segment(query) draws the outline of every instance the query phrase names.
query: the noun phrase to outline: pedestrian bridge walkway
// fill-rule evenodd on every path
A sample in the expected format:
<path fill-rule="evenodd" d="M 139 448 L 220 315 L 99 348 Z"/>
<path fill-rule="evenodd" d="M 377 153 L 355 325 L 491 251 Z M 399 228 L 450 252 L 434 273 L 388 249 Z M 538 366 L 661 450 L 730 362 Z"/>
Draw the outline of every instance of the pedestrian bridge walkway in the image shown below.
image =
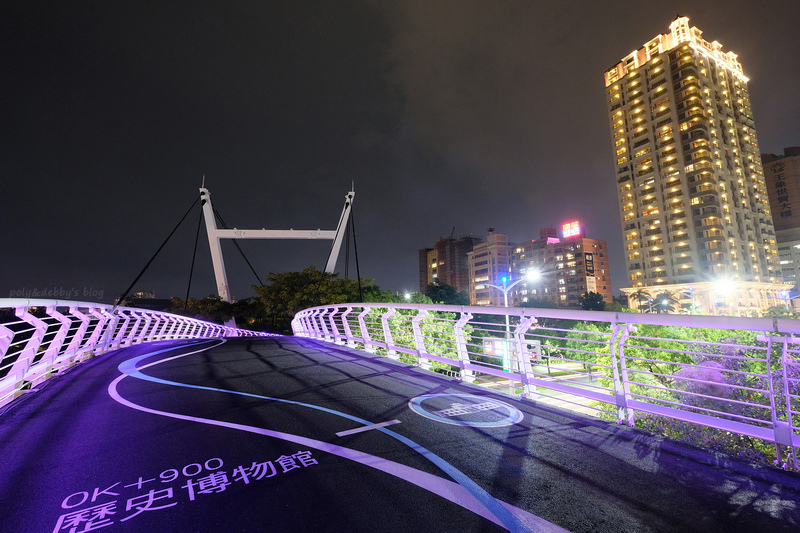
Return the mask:
<path fill-rule="evenodd" d="M 481 387 L 482 376 L 493 360 L 483 351 L 481 359 L 449 359 L 447 351 L 417 350 L 416 359 L 405 360 L 406 345 L 395 322 L 378 338 L 370 313 L 362 308 L 348 326 L 318 309 L 298 332 L 307 334 L 324 323 L 328 341 L 297 336 L 252 337 L 242 330 L 224 330 L 177 318 L 146 316 L 149 311 L 123 310 L 130 320 L 123 335 L 117 310 L 55 305 L 50 308 L 32 305 L 17 309 L 3 327 L 14 333 L 3 352 L 27 386 L 19 386 L 0 412 L 0 503 L 8 531 L 334 531 L 794 531 L 800 523 L 800 479 L 795 473 L 664 439 L 615 422 L 547 406 L 535 396 L 548 380 L 526 377 L 525 372 L 547 373 L 546 360 L 521 368 L 497 355 L 495 371 L 513 374 L 514 394 Z M 81 342 L 75 342 L 75 312 L 88 318 Z M 60 313 L 70 324 L 58 350 L 50 350 L 63 324 L 54 313 Z M 484 333 L 468 332 L 470 346 L 496 326 L 504 336 L 505 324 L 486 325 Z M 553 370 L 579 372 L 583 364 L 550 362 Z M 420 315 L 396 308 L 401 324 Z M 546 357 L 531 342 L 527 357 Z M 459 312 L 439 319 L 456 323 L 465 317 Z M 432 330 L 419 318 L 416 327 L 427 336 Z M 436 357 L 446 360 L 441 366 L 418 362 Z M 92 353 L 83 340 L 97 333 Z M 388 309 L 376 311 L 378 327 Z M 446 339 L 447 329 L 437 329 L 437 339 Z M 513 336 L 522 331 L 512 320 Z M 359 315 L 367 328 L 358 331 Z"/>

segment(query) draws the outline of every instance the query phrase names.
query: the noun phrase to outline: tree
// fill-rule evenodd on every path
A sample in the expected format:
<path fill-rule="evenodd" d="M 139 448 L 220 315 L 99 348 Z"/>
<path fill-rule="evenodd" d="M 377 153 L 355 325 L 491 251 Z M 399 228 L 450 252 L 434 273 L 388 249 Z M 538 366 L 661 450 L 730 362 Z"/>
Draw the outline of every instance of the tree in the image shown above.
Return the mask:
<path fill-rule="evenodd" d="M 580 306 L 585 310 L 593 310 L 602 311 L 605 309 L 606 303 L 604 300 L 602 295 L 592 291 L 580 295 L 579 302 Z"/>
<path fill-rule="evenodd" d="M 269 273 L 267 277 L 267 284 L 253 287 L 264 307 L 265 313 L 271 323 L 272 331 L 291 332 L 291 321 L 295 314 L 301 310 L 321 305 L 359 302 L 359 288 L 357 280 L 338 279 L 338 275 L 317 270 L 313 265 L 299 272 Z M 382 291 L 372 284 L 374 280 L 366 280 L 367 286 L 361 289 L 366 296 L 380 296 Z"/>
<path fill-rule="evenodd" d="M 647 290 L 641 288 L 629 295 L 629 300 L 636 300 L 638 303 L 639 312 L 643 312 L 641 306 L 642 302 L 649 301 L 653 298 Z"/>
<path fill-rule="evenodd" d="M 210 295 L 201 299 L 189 298 L 187 302 L 176 297 L 171 298 L 171 306 L 167 311 L 171 313 L 187 316 L 220 324 L 227 322 L 233 315 L 233 307 L 231 303 L 223 301 L 220 296 Z"/>
<path fill-rule="evenodd" d="M 664 313 L 674 312 L 676 306 L 680 303 L 678 298 L 672 293 L 665 291 L 657 294 L 653 300 L 653 305 L 655 308 L 657 313 L 666 312 Z"/>
<path fill-rule="evenodd" d="M 763 317 L 776 318 L 798 318 L 798 313 L 789 309 L 786 305 L 780 304 L 782 305 L 772 306 L 763 312 Z"/>
<path fill-rule="evenodd" d="M 530 298 L 525 302 L 520 302 L 519 307 L 532 308 L 549 309 L 553 309 L 558 308 L 556 304 L 550 300 L 542 298 Z"/>
<path fill-rule="evenodd" d="M 448 305 L 469 305 L 470 303 L 468 295 L 462 291 L 458 291 L 457 288 L 437 280 L 433 283 L 427 285 L 424 295 L 431 299 L 434 303 Z"/>
<path fill-rule="evenodd" d="M 633 310 L 626 308 L 628 307 L 615 299 L 610 303 L 606 302 L 605 311 L 618 312 L 630 312 Z"/>

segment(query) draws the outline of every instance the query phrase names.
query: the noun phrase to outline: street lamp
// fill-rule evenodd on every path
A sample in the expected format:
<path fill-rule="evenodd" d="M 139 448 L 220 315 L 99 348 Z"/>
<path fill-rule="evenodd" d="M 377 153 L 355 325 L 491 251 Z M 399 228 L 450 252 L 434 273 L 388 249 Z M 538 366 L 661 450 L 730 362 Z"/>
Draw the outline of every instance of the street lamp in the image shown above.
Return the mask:
<path fill-rule="evenodd" d="M 509 284 L 509 276 L 504 274 L 500 276 L 500 279 L 502 286 L 486 283 L 485 285 L 499 290 L 503 293 L 504 299 L 504 307 L 508 308 L 508 292 L 515 286 L 524 281 L 534 281 L 540 277 L 540 272 L 535 269 L 528 269 L 524 277 L 519 278 L 518 280 L 514 281 Z M 504 359 L 503 363 L 504 369 L 508 369 L 510 356 L 509 358 L 508 342 L 510 338 L 510 324 L 507 312 L 505 315 L 506 343 L 506 347 L 503 359 Z"/>
<path fill-rule="evenodd" d="M 795 299 L 800 298 L 800 295 L 795 296 L 791 296 L 791 291 L 787 290 L 780 293 L 785 304 L 786 310 L 789 311 L 790 309 L 790 304 L 791 300 Z"/>
<path fill-rule="evenodd" d="M 695 288 L 693 287 L 688 287 L 687 290 L 689 293 L 691 300 L 691 314 L 694 315 L 696 311 L 695 310 Z"/>
<path fill-rule="evenodd" d="M 714 315 L 718 315 L 716 301 L 716 296 L 718 295 L 726 299 L 725 305 L 727 306 L 727 296 L 736 291 L 737 286 L 735 280 L 728 278 L 720 278 L 713 282 L 713 289 L 715 294 L 714 302 Z"/>
<path fill-rule="evenodd" d="M 524 281 L 534 281 L 540 277 L 540 271 L 533 269 L 529 269 L 525 276 L 509 284 L 508 283 L 510 280 L 508 275 L 501 275 L 500 279 L 502 286 L 486 283 L 485 285 L 499 290 L 503 293 L 504 299 L 504 307 L 508 307 L 508 292 L 515 286 Z"/>

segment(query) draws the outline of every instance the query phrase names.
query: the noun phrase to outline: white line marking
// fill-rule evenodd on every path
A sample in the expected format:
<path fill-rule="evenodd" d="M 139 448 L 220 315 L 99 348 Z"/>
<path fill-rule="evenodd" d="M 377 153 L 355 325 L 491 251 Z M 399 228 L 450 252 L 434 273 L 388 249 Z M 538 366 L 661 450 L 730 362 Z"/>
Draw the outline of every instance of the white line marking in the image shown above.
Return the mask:
<path fill-rule="evenodd" d="M 342 437 L 348 435 L 370 430 L 379 428 L 399 423 L 401 422 L 398 419 L 389 421 L 361 427 L 336 433 L 337 436 Z"/>

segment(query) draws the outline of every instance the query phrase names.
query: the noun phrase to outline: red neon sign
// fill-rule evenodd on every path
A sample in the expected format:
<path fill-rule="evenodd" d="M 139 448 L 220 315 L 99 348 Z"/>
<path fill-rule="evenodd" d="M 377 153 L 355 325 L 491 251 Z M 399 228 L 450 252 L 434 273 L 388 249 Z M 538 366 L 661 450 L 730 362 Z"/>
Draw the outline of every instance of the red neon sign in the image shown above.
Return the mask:
<path fill-rule="evenodd" d="M 577 236 L 581 234 L 581 230 L 579 221 L 572 221 L 562 225 L 562 233 L 564 238 L 568 238 L 573 236 Z"/>

